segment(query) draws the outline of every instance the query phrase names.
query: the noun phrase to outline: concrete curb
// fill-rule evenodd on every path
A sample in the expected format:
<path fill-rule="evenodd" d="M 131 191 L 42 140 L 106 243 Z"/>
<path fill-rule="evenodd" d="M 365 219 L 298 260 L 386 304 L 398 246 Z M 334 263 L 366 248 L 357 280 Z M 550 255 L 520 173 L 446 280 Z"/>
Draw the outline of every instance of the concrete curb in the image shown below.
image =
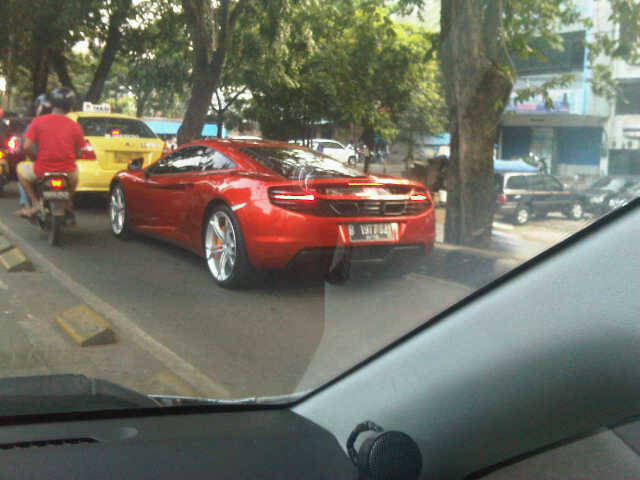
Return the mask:
<path fill-rule="evenodd" d="M 85 305 L 78 305 L 58 314 L 56 321 L 71 338 L 82 347 L 93 345 L 104 345 L 114 343 L 116 340 L 115 335 L 111 326 L 103 317 Z"/>
<path fill-rule="evenodd" d="M 6 251 L 0 255 L 0 263 L 8 272 L 27 271 L 32 271 L 33 267 L 24 254 L 19 248 L 13 248 Z"/>
<path fill-rule="evenodd" d="M 0 227 L 13 242 L 20 242 L 38 267 L 49 272 L 58 282 L 96 311 L 100 312 L 110 320 L 119 335 L 124 335 L 143 350 L 147 352 L 159 362 L 163 364 L 179 378 L 198 389 L 199 395 L 214 398 L 230 398 L 231 394 L 223 385 L 217 382 L 175 352 L 158 341 L 139 327 L 125 314 L 100 298 L 84 286 L 75 281 L 52 262 L 34 248 L 30 246 L 15 232 L 0 219 Z"/>
<path fill-rule="evenodd" d="M 5 237 L 0 234 L 0 253 L 2 253 L 12 248 L 12 243 Z"/>
<path fill-rule="evenodd" d="M 494 275 L 501 275 L 513 269 L 525 261 L 514 257 L 505 256 L 499 252 L 463 246 L 441 243 L 435 243 L 434 250 L 439 252 L 445 256 L 449 265 L 463 264 L 478 265 L 484 265 L 492 271 Z"/>

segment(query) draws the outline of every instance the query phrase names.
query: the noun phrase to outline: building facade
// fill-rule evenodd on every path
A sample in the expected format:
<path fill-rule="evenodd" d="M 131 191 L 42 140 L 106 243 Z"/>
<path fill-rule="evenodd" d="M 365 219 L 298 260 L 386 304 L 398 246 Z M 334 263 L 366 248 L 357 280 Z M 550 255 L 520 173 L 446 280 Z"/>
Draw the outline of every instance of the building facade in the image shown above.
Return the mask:
<path fill-rule="evenodd" d="M 610 100 L 594 95 L 591 86 L 592 75 L 585 41 L 590 42 L 596 33 L 620 34 L 609 20 L 610 12 L 609 0 L 584 0 L 576 2 L 584 16 L 593 19 L 592 29 L 570 28 L 562 33 L 564 50 L 547 52 L 545 62 L 536 58 L 514 59 L 518 78 L 510 104 L 507 108 L 501 125 L 498 155 L 505 159 L 533 155 L 545 160 L 551 171 L 559 175 L 640 174 L 640 68 L 604 57 L 598 59 L 597 63 L 608 65 L 623 94 L 616 100 Z M 525 88 L 537 87 L 562 74 L 570 74 L 572 79 L 568 86 L 548 91 L 554 106 L 547 105 L 540 96 L 520 103 L 516 101 L 517 92 Z"/>

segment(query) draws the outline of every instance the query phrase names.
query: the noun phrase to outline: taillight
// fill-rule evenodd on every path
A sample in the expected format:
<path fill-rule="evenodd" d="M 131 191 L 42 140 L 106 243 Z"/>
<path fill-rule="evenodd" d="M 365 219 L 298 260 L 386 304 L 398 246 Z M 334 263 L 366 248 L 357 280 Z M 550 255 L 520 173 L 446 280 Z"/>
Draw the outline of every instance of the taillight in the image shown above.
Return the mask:
<path fill-rule="evenodd" d="M 18 150 L 19 146 L 19 138 L 16 136 L 12 136 L 5 141 L 5 148 L 11 152 L 14 153 Z"/>
<path fill-rule="evenodd" d="M 409 207 L 412 213 L 422 212 L 428 209 L 433 203 L 428 191 L 424 190 L 413 190 L 409 195 L 410 206 Z"/>
<path fill-rule="evenodd" d="M 423 202 L 427 200 L 428 200 L 429 197 L 426 194 L 422 193 L 412 193 L 409 198 L 410 198 L 411 201 L 418 202 Z"/>
<path fill-rule="evenodd" d="M 502 194 L 499 194 L 497 197 L 497 203 L 501 204 L 505 204 L 507 201 L 506 195 Z"/>
<path fill-rule="evenodd" d="M 60 190 L 64 188 L 64 180 L 59 178 L 50 178 L 49 181 L 49 185 L 52 190 Z"/>
<path fill-rule="evenodd" d="M 298 211 L 311 211 L 315 209 L 317 205 L 317 196 L 312 192 L 296 188 L 283 188 L 277 187 L 269 189 L 269 198 L 273 204 L 283 208 Z"/>
<path fill-rule="evenodd" d="M 83 160 L 96 160 L 96 157 L 95 152 L 90 142 L 86 138 L 84 143 L 80 149 L 80 159 Z"/>

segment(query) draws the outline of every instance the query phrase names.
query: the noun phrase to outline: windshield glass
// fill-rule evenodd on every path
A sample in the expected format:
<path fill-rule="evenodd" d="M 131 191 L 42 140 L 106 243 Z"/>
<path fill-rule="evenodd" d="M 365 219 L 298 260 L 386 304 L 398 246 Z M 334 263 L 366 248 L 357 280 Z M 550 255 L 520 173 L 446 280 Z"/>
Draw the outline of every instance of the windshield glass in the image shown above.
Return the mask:
<path fill-rule="evenodd" d="M 637 183 L 633 183 L 624 189 L 622 193 L 633 196 L 640 196 L 640 182 L 635 182 Z"/>
<path fill-rule="evenodd" d="M 106 397 L 79 400 L 105 381 L 141 395 L 153 405 L 170 403 L 169 396 L 222 400 L 282 402 L 312 392 L 418 328 L 426 326 L 460 302 L 502 277 L 508 286 L 511 271 L 614 212 L 631 208 L 640 192 L 640 38 L 638 1 L 335 0 L 330 2 L 274 0 L 66 0 L 32 2 L 13 0 L 3 3 L 0 36 L 0 358 L 0 411 L 4 379 L 44 376 L 15 387 L 40 392 L 31 407 L 54 412 L 69 397 L 91 409 L 105 408 Z M 75 125 L 49 112 L 65 87 Z M 47 172 L 66 173 L 66 177 L 37 182 Z M 62 385 L 55 400 L 46 401 L 51 385 Z M 125 408 L 131 401 L 118 400 L 112 408 Z"/>
<path fill-rule="evenodd" d="M 619 191 L 628 184 L 628 181 L 623 178 L 604 178 L 597 181 L 593 184 L 591 188 L 595 189 L 608 190 L 613 192 L 617 192 Z"/>

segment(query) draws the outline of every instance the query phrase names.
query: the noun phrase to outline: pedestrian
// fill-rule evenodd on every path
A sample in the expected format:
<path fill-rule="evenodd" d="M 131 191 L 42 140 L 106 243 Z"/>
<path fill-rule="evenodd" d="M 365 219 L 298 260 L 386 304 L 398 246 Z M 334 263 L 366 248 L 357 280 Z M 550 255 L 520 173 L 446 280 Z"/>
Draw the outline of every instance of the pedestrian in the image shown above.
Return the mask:
<path fill-rule="evenodd" d="M 18 177 L 28 196 L 31 201 L 32 206 L 24 211 L 24 216 L 31 216 L 38 212 L 34 183 L 48 171 L 66 173 L 69 180 L 69 193 L 73 194 L 77 186 L 78 178 L 76 159 L 80 157 L 80 150 L 85 141 L 83 132 L 80 125 L 66 116 L 74 104 L 76 99 L 75 93 L 70 88 L 62 87 L 53 90 L 48 97 L 52 107 L 52 113 L 36 117 L 31 123 L 25 135 L 24 151 L 28 156 L 35 159 L 34 163 L 21 163 L 18 169 Z M 75 223 L 75 217 L 70 199 L 65 206 L 66 214 L 70 224 Z M 33 146 L 37 145 L 37 153 Z"/>

